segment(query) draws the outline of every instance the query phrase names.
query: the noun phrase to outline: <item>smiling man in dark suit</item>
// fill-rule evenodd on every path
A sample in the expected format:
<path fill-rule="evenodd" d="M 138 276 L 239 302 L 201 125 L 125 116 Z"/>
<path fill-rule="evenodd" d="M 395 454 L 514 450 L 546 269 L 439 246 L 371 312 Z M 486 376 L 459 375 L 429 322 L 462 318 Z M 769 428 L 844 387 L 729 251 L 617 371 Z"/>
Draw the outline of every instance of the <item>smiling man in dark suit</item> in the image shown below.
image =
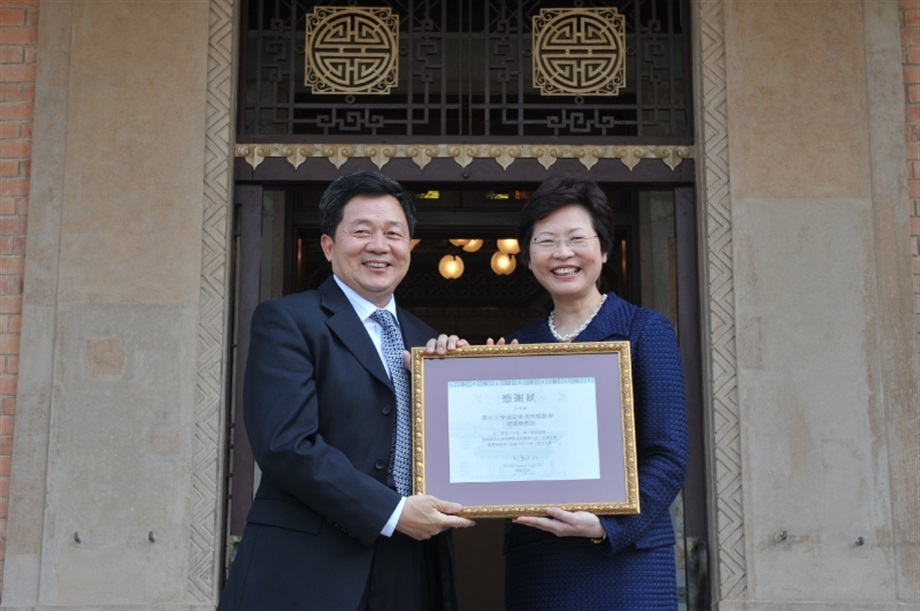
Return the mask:
<path fill-rule="evenodd" d="M 408 271 L 415 219 L 413 199 L 398 183 L 376 172 L 359 172 L 336 179 L 320 199 L 321 245 L 334 274 L 317 289 L 264 302 L 254 311 L 243 401 L 246 428 L 262 477 L 219 609 L 309 609 L 343 611 L 422 610 L 456 609 L 450 528 L 473 526 L 473 521 L 457 516 L 462 506 L 426 495 L 411 495 L 406 425 L 398 425 L 397 413 L 408 408 L 399 390 L 409 388 L 404 362 L 385 358 L 410 346 L 422 346 L 437 334 L 425 323 L 396 306 L 393 292 Z M 457 337 L 440 336 L 441 349 L 457 347 Z"/>

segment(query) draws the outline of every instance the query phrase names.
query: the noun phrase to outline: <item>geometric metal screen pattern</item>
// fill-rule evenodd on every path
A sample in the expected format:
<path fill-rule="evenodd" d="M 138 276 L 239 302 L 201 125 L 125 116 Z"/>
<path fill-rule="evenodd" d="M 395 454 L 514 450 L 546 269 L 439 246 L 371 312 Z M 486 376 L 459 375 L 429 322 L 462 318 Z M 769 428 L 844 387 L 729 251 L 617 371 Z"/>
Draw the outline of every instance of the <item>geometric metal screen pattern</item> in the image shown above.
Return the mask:
<path fill-rule="evenodd" d="M 373 142 L 383 138 L 392 143 L 432 141 L 440 143 L 613 143 L 690 144 L 693 140 L 691 97 L 689 0 L 572 1 L 496 0 L 409 0 L 379 1 L 242 0 L 240 89 L 237 140 L 251 142 Z M 307 19 L 319 9 L 362 11 L 390 10 L 397 37 L 389 40 L 381 28 L 367 30 L 376 52 L 395 44 L 392 71 L 380 52 L 363 65 L 365 78 L 380 77 L 374 88 L 350 90 L 304 82 L 308 71 Z M 545 49 L 553 61 L 550 85 L 535 65 L 544 49 L 533 49 L 542 9 L 591 10 L 595 16 L 615 7 L 623 34 L 591 50 L 595 58 L 624 68 L 606 89 L 573 89 L 576 62 L 559 62 L 559 46 Z M 346 86 L 351 58 L 336 58 L 332 53 L 321 58 L 332 77 L 342 74 Z M 594 32 L 609 36 L 608 28 L 591 26 Z"/>

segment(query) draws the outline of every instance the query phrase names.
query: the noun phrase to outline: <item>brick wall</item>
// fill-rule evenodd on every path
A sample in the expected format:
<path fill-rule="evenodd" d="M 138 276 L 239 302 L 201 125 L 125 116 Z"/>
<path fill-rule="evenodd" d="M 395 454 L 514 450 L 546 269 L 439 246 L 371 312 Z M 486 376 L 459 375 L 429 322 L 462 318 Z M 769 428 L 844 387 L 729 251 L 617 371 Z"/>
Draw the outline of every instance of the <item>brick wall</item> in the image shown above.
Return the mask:
<path fill-rule="evenodd" d="M 39 0 L 0 0 L 0 589 L 2 584 L 9 497 L 9 487 L 19 350 L 26 226 L 28 210 L 33 108 L 35 85 L 37 25 Z"/>
<path fill-rule="evenodd" d="M 915 0 L 900 0 L 902 56 L 906 106 L 907 170 L 912 242 L 912 261 L 915 314 L 917 322 L 917 348 L 920 353 L 920 7 Z"/>

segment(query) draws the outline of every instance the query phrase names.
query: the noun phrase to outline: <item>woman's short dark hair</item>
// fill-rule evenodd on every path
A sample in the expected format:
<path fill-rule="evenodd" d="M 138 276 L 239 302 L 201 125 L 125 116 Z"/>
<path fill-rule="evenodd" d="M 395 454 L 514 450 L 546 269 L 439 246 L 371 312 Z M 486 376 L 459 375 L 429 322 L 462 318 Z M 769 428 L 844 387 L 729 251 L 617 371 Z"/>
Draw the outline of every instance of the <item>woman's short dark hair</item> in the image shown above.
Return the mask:
<path fill-rule="evenodd" d="M 534 225 L 559 209 L 574 204 L 585 208 L 591 216 L 593 228 L 597 235 L 602 253 L 609 253 L 613 245 L 613 214 L 608 204 L 606 196 L 595 182 L 582 180 L 563 175 L 547 178 L 528 199 L 521 210 L 517 232 L 518 243 L 521 249 L 520 256 L 523 263 L 527 264 L 530 259 L 530 249 Z"/>
<path fill-rule="evenodd" d="M 412 194 L 407 191 L 396 181 L 378 172 L 368 171 L 358 171 L 337 178 L 327 188 L 320 199 L 319 206 L 320 229 L 322 233 L 334 239 L 336 229 L 341 222 L 344 214 L 344 208 L 351 199 L 358 196 L 390 195 L 398 200 L 407 220 L 410 237 L 414 234 L 416 222 L 414 200 Z"/>

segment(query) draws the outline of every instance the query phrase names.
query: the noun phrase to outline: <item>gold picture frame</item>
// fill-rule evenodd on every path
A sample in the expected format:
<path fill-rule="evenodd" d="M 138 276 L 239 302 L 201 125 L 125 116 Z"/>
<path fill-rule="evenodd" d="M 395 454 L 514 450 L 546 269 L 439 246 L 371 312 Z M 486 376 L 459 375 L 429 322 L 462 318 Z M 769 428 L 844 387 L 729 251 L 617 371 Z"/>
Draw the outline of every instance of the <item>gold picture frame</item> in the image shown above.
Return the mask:
<path fill-rule="evenodd" d="M 601 515 L 640 513 L 629 341 L 463 347 L 444 355 L 428 354 L 424 348 L 412 348 L 413 492 L 463 504 L 462 516 L 480 518 L 544 515 L 550 506 L 572 511 L 587 511 Z"/>

